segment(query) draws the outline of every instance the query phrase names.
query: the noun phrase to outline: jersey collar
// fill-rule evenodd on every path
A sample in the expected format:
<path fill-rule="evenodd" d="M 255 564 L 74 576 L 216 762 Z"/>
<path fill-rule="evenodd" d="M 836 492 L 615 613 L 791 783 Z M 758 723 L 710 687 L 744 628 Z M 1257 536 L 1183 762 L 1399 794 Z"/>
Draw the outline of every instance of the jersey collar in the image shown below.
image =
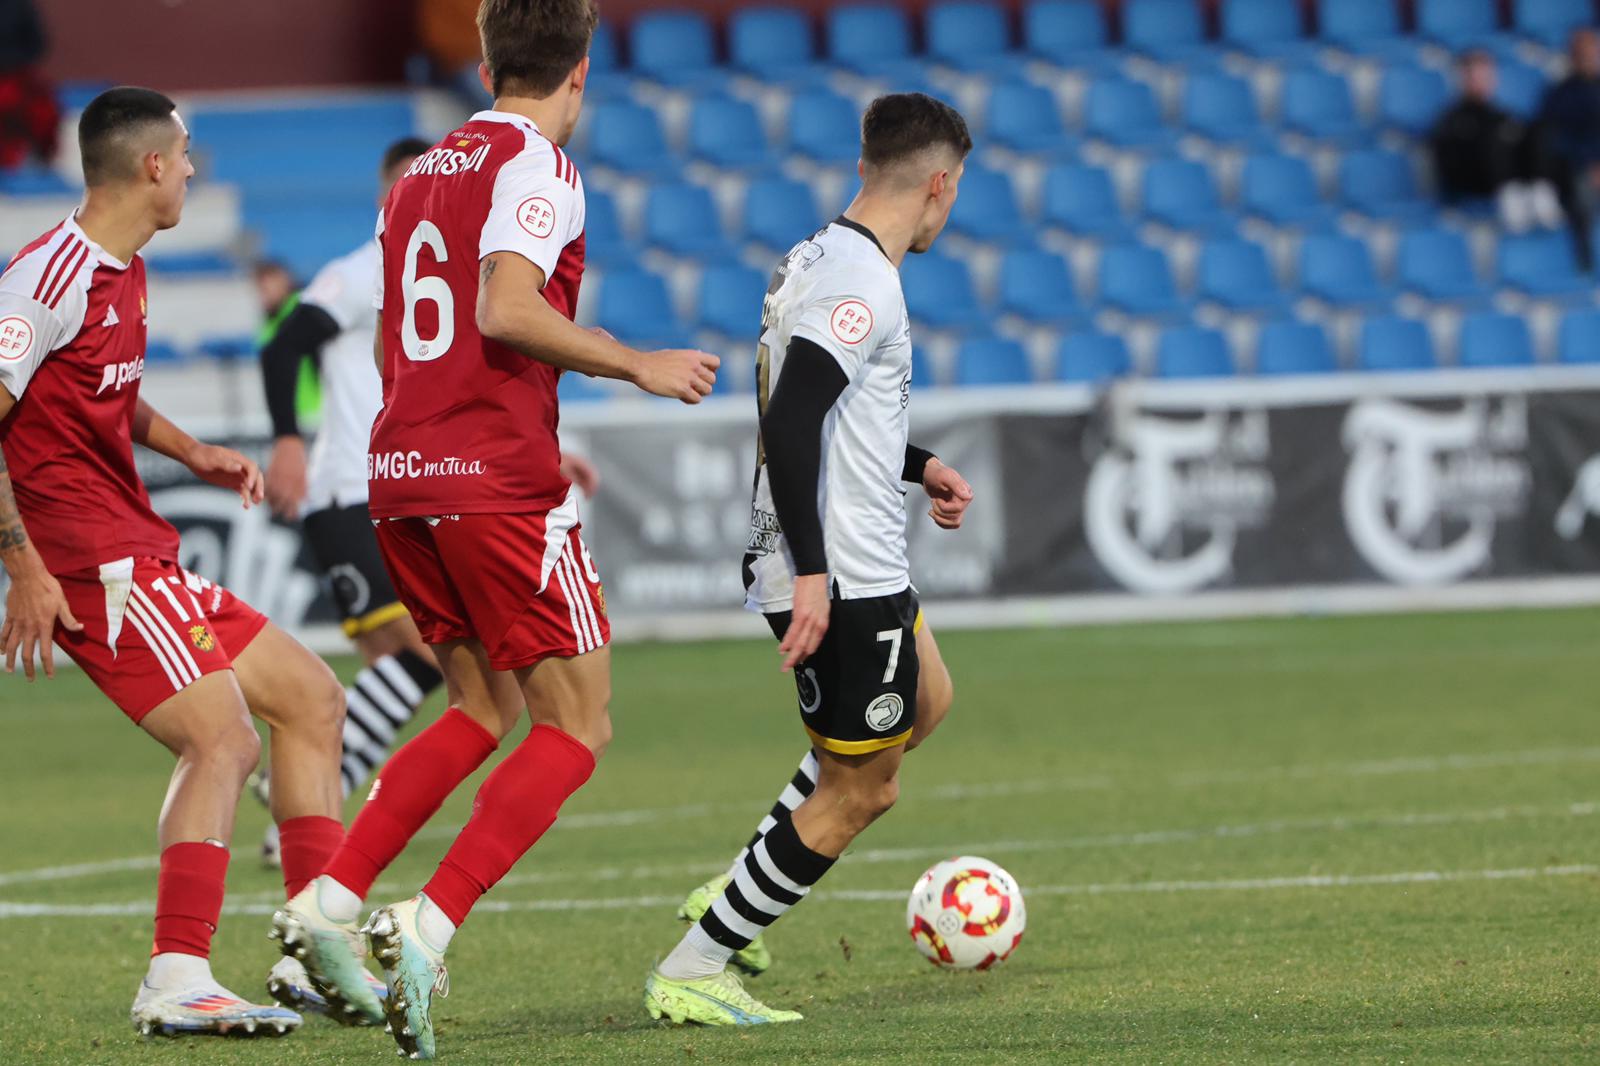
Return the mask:
<path fill-rule="evenodd" d="M 76 210 L 62 222 L 62 228 L 85 243 L 101 264 L 118 271 L 127 269 L 128 264 L 114 257 L 107 252 L 85 233 L 76 221 Z"/>
<path fill-rule="evenodd" d="M 832 223 L 853 230 L 868 239 L 887 260 L 887 254 L 878 238 L 870 229 L 859 223 L 840 214 Z"/>
<path fill-rule="evenodd" d="M 491 122 L 508 124 L 522 127 L 532 132 L 542 135 L 536 123 L 527 116 L 489 109 L 480 111 L 472 115 L 468 122 Z"/>

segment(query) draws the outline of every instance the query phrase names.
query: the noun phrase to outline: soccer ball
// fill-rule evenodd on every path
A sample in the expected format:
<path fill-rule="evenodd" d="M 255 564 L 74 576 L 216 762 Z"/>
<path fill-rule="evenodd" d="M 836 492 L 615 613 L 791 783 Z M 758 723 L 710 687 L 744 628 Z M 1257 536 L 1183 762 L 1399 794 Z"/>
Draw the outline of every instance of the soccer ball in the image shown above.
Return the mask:
<path fill-rule="evenodd" d="M 1022 939 L 1026 922 L 1024 899 L 1015 879 L 1000 866 L 980 857 L 962 856 L 940 862 L 924 873 L 913 888 L 907 906 L 907 925 L 912 940 L 928 960 L 940 968 L 986 970 L 1010 956 Z"/>

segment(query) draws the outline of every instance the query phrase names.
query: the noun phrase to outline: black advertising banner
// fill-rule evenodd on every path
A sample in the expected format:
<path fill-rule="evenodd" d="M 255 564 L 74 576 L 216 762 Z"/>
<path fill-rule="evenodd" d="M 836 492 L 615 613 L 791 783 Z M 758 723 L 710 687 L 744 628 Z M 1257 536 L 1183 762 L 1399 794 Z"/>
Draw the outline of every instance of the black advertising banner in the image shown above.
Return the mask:
<path fill-rule="evenodd" d="M 955 534 L 936 529 L 915 486 L 907 494 L 913 575 L 926 599 L 979 605 L 1018 598 L 1179 597 L 1219 590 L 1241 593 L 1304 587 L 1437 588 L 1490 579 L 1600 577 L 1600 370 L 1543 367 L 1534 371 L 1125 384 L 1101 393 L 1068 386 L 918 395 L 913 401 L 913 439 L 963 472 L 978 493 L 965 527 Z M 746 400 L 720 400 L 685 409 L 642 401 L 571 409 L 564 417 L 563 443 L 593 459 L 604 478 L 600 493 L 583 507 L 583 523 L 620 630 L 666 635 L 717 630 L 692 624 L 696 618 L 728 618 L 742 603 L 740 563 L 748 538 L 755 414 Z M 185 566 L 226 584 L 292 630 L 334 619 L 294 528 L 270 520 L 262 508 L 242 512 L 233 496 L 198 483 L 169 460 L 140 454 L 153 502 L 182 531 Z M 266 436 L 233 434 L 230 442 L 262 458 Z"/>

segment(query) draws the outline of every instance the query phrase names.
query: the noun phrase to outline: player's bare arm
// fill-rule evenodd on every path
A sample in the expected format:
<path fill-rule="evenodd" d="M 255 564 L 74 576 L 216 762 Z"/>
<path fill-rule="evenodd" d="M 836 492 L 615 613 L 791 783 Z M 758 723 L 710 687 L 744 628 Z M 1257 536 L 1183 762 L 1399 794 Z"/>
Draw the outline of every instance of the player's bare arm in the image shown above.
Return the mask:
<path fill-rule="evenodd" d="M 543 288 L 546 275 L 536 264 L 513 252 L 496 252 L 482 259 L 476 308 L 476 323 L 481 334 L 533 358 L 567 370 L 627 381 L 652 394 L 695 404 L 712 391 L 720 359 L 712 354 L 690 350 L 636 351 L 607 336 L 575 325 L 542 299 L 528 299 L 528 294 Z"/>
<path fill-rule="evenodd" d="M 132 425 L 132 439 L 137 443 L 181 463 L 202 480 L 237 493 L 246 509 L 263 499 L 264 491 L 262 474 L 254 461 L 232 449 L 199 442 L 156 411 L 142 398 L 138 403 Z"/>
<path fill-rule="evenodd" d="M 74 631 L 83 629 L 72 614 L 60 585 L 48 571 L 28 535 L 15 500 L 9 471 L 4 455 L 0 452 L 0 558 L 10 579 L 4 624 L 0 628 L 0 650 L 4 654 L 6 672 L 13 673 L 20 655 L 27 680 L 35 679 L 34 654 L 38 651 L 46 677 L 54 678 L 52 633 L 57 622 Z M 16 403 L 15 397 L 0 387 L 0 421 L 4 420 Z"/>

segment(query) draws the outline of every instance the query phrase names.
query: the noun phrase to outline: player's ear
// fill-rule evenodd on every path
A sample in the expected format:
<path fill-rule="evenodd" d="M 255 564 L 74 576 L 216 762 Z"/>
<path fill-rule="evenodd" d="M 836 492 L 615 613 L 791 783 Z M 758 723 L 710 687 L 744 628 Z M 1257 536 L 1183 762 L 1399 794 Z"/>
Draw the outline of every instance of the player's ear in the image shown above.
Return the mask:
<path fill-rule="evenodd" d="M 584 91 L 591 62 L 587 53 L 573 70 L 571 78 L 571 87 L 575 93 Z"/>
<path fill-rule="evenodd" d="M 930 199 L 937 200 L 941 198 L 948 185 L 949 172 L 947 169 L 935 172 L 932 176 L 929 187 Z"/>
<path fill-rule="evenodd" d="M 492 98 L 494 95 L 493 82 L 490 71 L 486 62 L 480 62 L 478 69 L 478 74 L 481 86 Z"/>

